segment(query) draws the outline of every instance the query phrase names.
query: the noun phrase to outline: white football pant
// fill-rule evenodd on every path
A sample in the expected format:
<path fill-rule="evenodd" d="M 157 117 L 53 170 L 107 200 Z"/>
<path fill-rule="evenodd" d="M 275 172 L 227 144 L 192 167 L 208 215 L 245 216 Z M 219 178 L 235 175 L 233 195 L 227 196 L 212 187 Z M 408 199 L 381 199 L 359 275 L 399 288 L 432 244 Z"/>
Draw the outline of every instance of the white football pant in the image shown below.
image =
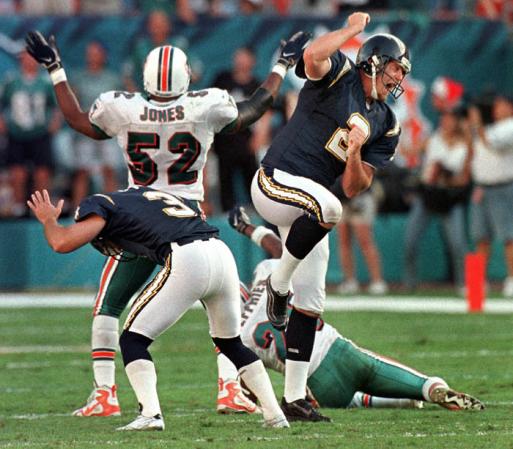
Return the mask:
<path fill-rule="evenodd" d="M 336 224 L 340 221 L 342 213 L 342 206 L 339 200 L 326 188 L 308 178 L 291 175 L 280 170 L 274 169 L 273 176 L 267 176 L 261 168 L 253 179 L 251 191 L 252 200 L 256 210 L 264 219 L 278 227 L 282 243 L 285 244 L 291 226 L 295 220 L 304 214 L 308 214 L 322 223 Z M 325 299 L 325 278 L 328 266 L 329 252 L 329 242 L 327 234 L 300 263 L 294 272 L 291 281 L 295 297 L 294 304 L 297 308 L 313 312 L 322 315 Z"/>
<path fill-rule="evenodd" d="M 181 246 L 175 243 L 171 244 L 172 251 L 166 264 L 145 288 L 133 304 L 124 326 L 124 329 L 141 334 L 153 340 L 179 320 L 184 313 L 198 300 L 202 300 L 207 312 L 210 336 L 221 338 L 232 338 L 240 335 L 240 298 L 238 274 L 234 258 L 230 250 L 221 240 L 213 238 L 206 241 L 200 240 Z"/>

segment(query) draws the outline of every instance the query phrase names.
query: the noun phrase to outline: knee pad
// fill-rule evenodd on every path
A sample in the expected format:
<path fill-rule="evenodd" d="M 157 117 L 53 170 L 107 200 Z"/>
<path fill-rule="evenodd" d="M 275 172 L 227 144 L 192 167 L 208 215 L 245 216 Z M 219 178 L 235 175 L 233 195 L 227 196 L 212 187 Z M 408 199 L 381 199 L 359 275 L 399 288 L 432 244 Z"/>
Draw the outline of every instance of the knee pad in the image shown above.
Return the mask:
<path fill-rule="evenodd" d="M 93 319 L 91 341 L 92 339 L 92 348 L 107 348 L 115 350 L 118 342 L 118 318 L 105 315 L 96 315 Z"/>
<path fill-rule="evenodd" d="M 333 196 L 332 200 L 326 203 L 326 204 L 323 208 L 323 217 L 325 223 L 330 224 L 336 225 L 341 220 L 342 216 L 342 210 L 343 210 L 341 202 L 334 196 Z"/>
<path fill-rule="evenodd" d="M 289 323 L 286 331 L 287 351 L 286 357 L 288 360 L 309 362 L 310 360 L 314 344 L 317 322 L 317 317 L 312 317 L 300 312 L 293 308 L 292 312 L 289 319 Z"/>
<path fill-rule="evenodd" d="M 424 398 L 424 400 L 428 402 L 432 402 L 430 395 L 430 392 L 432 388 L 435 384 L 440 384 L 443 386 L 449 387 L 448 386 L 445 380 L 439 377 L 428 377 L 425 382 L 422 388 L 422 394 Z"/>
<path fill-rule="evenodd" d="M 286 248 L 290 254 L 298 259 L 304 259 L 313 249 L 326 235 L 330 230 L 324 227 L 316 220 L 307 215 L 303 215 L 295 220 L 291 227 L 285 243 Z"/>
<path fill-rule="evenodd" d="M 242 342 L 239 336 L 232 338 L 223 338 L 213 337 L 212 339 L 214 343 L 220 351 L 222 353 L 236 366 L 237 370 L 259 359 L 258 358 L 255 353 L 245 346 Z"/>
<path fill-rule="evenodd" d="M 125 366 L 135 360 L 143 359 L 152 361 L 151 356 L 147 349 L 153 340 L 141 334 L 125 330 L 120 336 L 119 343 L 121 349 L 124 366 Z"/>

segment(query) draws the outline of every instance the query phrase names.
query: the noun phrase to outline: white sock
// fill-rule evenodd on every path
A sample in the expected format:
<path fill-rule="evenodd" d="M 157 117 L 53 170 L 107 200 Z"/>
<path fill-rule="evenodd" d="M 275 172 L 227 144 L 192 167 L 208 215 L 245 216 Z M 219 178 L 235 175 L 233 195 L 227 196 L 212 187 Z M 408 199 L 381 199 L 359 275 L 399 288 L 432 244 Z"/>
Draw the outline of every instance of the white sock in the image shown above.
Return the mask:
<path fill-rule="evenodd" d="M 224 380 L 233 379 L 231 380 L 236 380 L 238 376 L 238 372 L 235 366 L 223 353 L 219 353 L 217 357 L 218 377 Z"/>
<path fill-rule="evenodd" d="M 281 294 L 286 294 L 290 289 L 290 284 L 291 278 L 296 268 L 302 260 L 295 257 L 290 254 L 283 244 L 282 255 L 276 268 L 271 275 L 271 285 L 274 290 Z"/>
<path fill-rule="evenodd" d="M 118 318 L 105 315 L 98 315 L 93 318 L 91 340 L 94 379 L 96 386 L 107 386 L 112 387 L 115 383 L 115 365 L 114 358 L 118 343 Z"/>
<path fill-rule="evenodd" d="M 413 408 L 416 401 L 412 399 L 400 398 L 388 398 L 369 395 L 361 392 L 356 392 L 348 408 Z"/>
<path fill-rule="evenodd" d="M 296 361 L 286 359 L 285 364 L 285 383 L 284 396 L 286 401 L 290 403 L 298 399 L 304 399 L 306 395 L 306 389 L 309 366 L 310 362 Z"/>
<path fill-rule="evenodd" d="M 115 383 L 115 365 L 114 361 L 106 360 L 94 360 L 93 363 L 94 381 L 96 386 L 99 387 L 105 386 L 112 387 Z"/>
<path fill-rule="evenodd" d="M 424 384 L 422 388 L 422 392 L 424 399 L 428 402 L 432 402 L 430 397 L 429 394 L 431 387 L 435 384 L 442 384 L 443 386 L 448 387 L 447 383 L 442 379 L 438 377 L 429 377 Z"/>
<path fill-rule="evenodd" d="M 151 417 L 161 413 L 157 390 L 157 377 L 155 367 L 153 361 L 142 359 L 138 359 L 128 364 L 125 368 L 126 373 L 131 385 L 142 408 L 141 414 L 146 417 Z"/>
<path fill-rule="evenodd" d="M 267 420 L 271 420 L 280 417 L 285 417 L 277 401 L 271 382 L 262 362 L 263 361 L 258 360 L 241 368 L 239 372 L 242 379 L 250 390 L 255 394 L 260 402 L 264 419 Z"/>

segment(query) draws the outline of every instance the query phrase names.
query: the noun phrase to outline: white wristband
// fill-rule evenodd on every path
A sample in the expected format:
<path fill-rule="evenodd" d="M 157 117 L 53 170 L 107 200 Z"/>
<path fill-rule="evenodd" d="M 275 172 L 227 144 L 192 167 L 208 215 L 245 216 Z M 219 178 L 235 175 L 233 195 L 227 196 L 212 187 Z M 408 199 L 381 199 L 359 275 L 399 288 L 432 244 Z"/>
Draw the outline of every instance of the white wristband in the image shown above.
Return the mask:
<path fill-rule="evenodd" d="M 251 240 L 259 246 L 261 246 L 262 239 L 267 235 L 271 234 L 275 234 L 271 230 L 263 226 L 259 226 L 254 229 L 254 230 L 251 236 Z"/>
<path fill-rule="evenodd" d="M 287 68 L 281 64 L 277 63 L 278 64 L 275 64 L 272 70 L 272 73 L 276 73 L 278 75 L 283 79 L 285 78 L 287 72 Z"/>
<path fill-rule="evenodd" d="M 53 84 L 53 85 L 57 85 L 58 83 L 67 81 L 66 73 L 62 67 L 56 70 L 55 70 L 50 73 L 50 77 Z"/>

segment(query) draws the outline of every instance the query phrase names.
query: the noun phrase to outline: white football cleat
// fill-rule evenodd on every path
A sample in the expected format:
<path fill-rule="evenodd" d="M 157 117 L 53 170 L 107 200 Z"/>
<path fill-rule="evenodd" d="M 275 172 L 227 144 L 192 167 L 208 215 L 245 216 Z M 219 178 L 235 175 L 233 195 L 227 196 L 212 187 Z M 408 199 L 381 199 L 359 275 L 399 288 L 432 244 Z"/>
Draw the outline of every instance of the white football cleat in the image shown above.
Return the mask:
<path fill-rule="evenodd" d="M 510 276 L 505 279 L 502 293 L 504 297 L 509 298 L 513 298 L 513 277 L 511 276 Z"/>
<path fill-rule="evenodd" d="M 73 416 L 86 417 L 96 417 L 119 416 L 121 415 L 120 407 L 118 401 L 116 392 L 117 388 L 115 384 L 111 387 L 107 386 L 95 387 L 88 399 L 86 405 L 76 410 L 72 414 Z"/>
<path fill-rule="evenodd" d="M 238 381 L 232 379 L 224 380 L 220 377 L 218 380 L 217 412 L 222 414 L 233 413 L 246 413 L 250 414 L 257 413 L 261 413 L 260 408 L 252 401 L 243 394 L 241 387 Z"/>
<path fill-rule="evenodd" d="M 368 287 L 368 294 L 376 296 L 380 296 L 384 295 L 388 293 L 388 285 L 382 280 L 381 280 L 370 283 Z"/>
<path fill-rule="evenodd" d="M 360 288 L 358 281 L 355 279 L 348 279 L 338 285 L 336 292 L 343 295 L 351 295 L 355 294 L 359 292 Z"/>
<path fill-rule="evenodd" d="M 429 392 L 429 396 L 432 402 L 453 411 L 466 410 L 484 410 L 485 408 L 484 404 L 479 400 L 465 393 L 458 392 L 444 385 L 438 384 L 434 384 Z"/>
<path fill-rule="evenodd" d="M 165 425 L 162 416 L 158 414 L 152 417 L 147 417 L 140 415 L 133 421 L 127 425 L 118 428 L 115 430 L 124 431 L 162 431 L 165 429 Z"/>
<path fill-rule="evenodd" d="M 276 417 L 271 419 L 265 420 L 262 426 L 266 428 L 287 428 L 291 427 L 285 415 L 280 415 Z"/>

